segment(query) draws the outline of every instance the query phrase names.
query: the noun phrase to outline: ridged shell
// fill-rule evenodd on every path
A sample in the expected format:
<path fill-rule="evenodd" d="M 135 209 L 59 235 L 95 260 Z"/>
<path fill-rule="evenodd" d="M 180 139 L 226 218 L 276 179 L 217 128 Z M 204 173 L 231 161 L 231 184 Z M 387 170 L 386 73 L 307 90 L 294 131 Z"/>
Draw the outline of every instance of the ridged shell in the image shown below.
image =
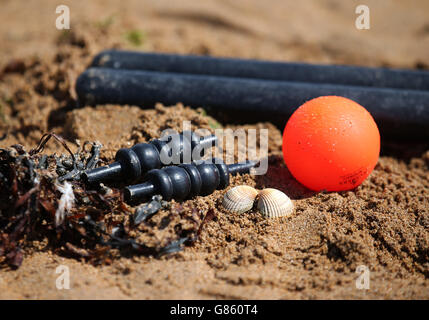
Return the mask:
<path fill-rule="evenodd" d="M 291 215 L 294 209 L 293 203 L 289 197 L 278 189 L 267 188 L 259 191 L 258 209 L 263 215 L 269 218 L 285 217 Z"/>
<path fill-rule="evenodd" d="M 227 191 L 223 199 L 223 204 L 224 208 L 230 212 L 237 213 L 243 213 L 251 209 L 258 194 L 258 192 L 255 188 L 244 185 L 240 185 L 242 186 L 237 186 Z"/>

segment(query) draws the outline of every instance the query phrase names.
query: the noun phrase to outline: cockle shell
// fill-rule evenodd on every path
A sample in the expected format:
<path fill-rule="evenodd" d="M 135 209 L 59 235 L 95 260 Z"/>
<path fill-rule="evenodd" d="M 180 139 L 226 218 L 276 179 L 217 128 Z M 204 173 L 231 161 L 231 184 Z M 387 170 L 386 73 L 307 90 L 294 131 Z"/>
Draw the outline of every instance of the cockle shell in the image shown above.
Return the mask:
<path fill-rule="evenodd" d="M 260 212 L 265 216 L 269 218 L 283 217 L 291 215 L 294 209 L 294 206 L 291 200 L 287 195 L 280 191 L 276 189 L 271 188 L 267 188 L 260 191 L 258 196 L 259 198 L 257 207 Z"/>
<path fill-rule="evenodd" d="M 224 208 L 231 212 L 236 213 L 243 213 L 251 209 L 258 194 L 258 191 L 254 188 L 249 186 L 241 185 L 242 186 L 237 186 L 229 190 L 225 195 L 223 199 L 223 204 Z"/>

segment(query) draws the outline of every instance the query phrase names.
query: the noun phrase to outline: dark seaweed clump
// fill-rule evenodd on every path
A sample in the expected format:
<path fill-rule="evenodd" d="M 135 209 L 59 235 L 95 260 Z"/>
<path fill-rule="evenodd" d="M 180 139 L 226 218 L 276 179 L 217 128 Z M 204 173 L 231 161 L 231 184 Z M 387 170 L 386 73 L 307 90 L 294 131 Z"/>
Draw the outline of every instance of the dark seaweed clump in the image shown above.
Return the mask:
<path fill-rule="evenodd" d="M 42 135 L 38 146 L 28 152 L 20 145 L 14 145 L 9 148 L 0 150 L 0 265 L 5 265 L 16 269 L 21 265 L 26 249 L 52 250 L 56 253 L 85 260 L 94 264 L 107 263 L 117 255 L 128 255 L 135 254 L 150 255 L 158 257 L 180 251 L 185 244 L 192 244 L 198 236 L 202 226 L 207 219 L 203 220 L 195 237 L 178 237 L 165 246 L 147 246 L 137 242 L 127 233 L 121 221 L 109 218 L 113 215 L 132 218 L 135 226 L 150 219 L 160 208 L 168 205 L 158 196 L 154 196 L 150 202 L 134 209 L 123 202 L 123 197 L 119 188 L 111 188 L 101 185 L 96 189 L 88 189 L 80 179 L 81 173 L 98 165 L 101 145 L 95 142 L 85 142 L 74 154 L 61 137 L 53 133 Z M 65 213 L 63 219 L 58 219 L 58 210 L 62 196 L 61 187 L 66 183 L 71 184 L 74 196 L 74 206 Z M 48 155 L 42 154 L 45 145 L 52 137 L 62 144 L 68 154 Z"/>

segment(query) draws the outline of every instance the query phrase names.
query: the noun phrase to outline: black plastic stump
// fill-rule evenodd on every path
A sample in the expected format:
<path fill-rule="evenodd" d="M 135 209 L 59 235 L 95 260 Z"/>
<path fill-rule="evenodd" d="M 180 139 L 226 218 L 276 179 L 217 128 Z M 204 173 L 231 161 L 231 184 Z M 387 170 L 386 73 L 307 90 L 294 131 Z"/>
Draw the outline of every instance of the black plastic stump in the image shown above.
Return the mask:
<path fill-rule="evenodd" d="M 106 51 L 95 57 L 91 67 L 81 74 L 76 83 L 76 89 L 81 105 L 110 104 L 129 104 L 152 108 L 158 101 L 168 106 L 180 102 L 195 107 L 203 107 L 227 114 L 230 119 L 238 122 L 261 121 L 270 121 L 282 127 L 297 108 L 310 99 L 325 95 L 336 95 L 351 99 L 362 105 L 371 113 L 380 129 L 382 137 L 425 139 L 429 138 L 429 72 L 380 68 L 370 68 L 347 66 L 330 66 L 251 60 L 127 52 L 120 51 Z"/>
<path fill-rule="evenodd" d="M 280 62 L 246 59 L 210 57 L 206 56 L 186 55 L 115 50 L 106 50 L 98 54 L 93 60 L 91 66 L 117 69 L 153 71 L 174 73 L 217 76 L 239 78 L 248 78 L 269 80 L 329 84 L 339 84 L 346 85 L 421 90 L 429 90 L 429 72 L 417 70 L 396 69 L 338 65 L 324 65 L 289 62 Z"/>
<path fill-rule="evenodd" d="M 144 176 L 145 183 L 129 186 L 124 189 L 124 200 L 130 203 L 136 203 L 144 201 L 148 199 L 155 194 L 161 194 L 164 200 L 168 201 L 172 199 L 179 200 L 189 199 L 198 195 L 205 196 L 211 194 L 217 189 L 225 189 L 229 184 L 229 175 L 239 173 L 247 173 L 258 163 L 254 161 L 227 165 L 219 159 L 208 161 L 200 163 L 184 164 L 177 166 L 170 166 L 159 169 L 153 169 Z"/>
<path fill-rule="evenodd" d="M 118 150 L 115 157 L 115 162 L 107 166 L 101 167 L 86 171 L 82 175 L 82 179 L 88 184 L 94 184 L 117 180 L 121 180 L 128 183 L 137 182 L 147 171 L 171 164 L 173 163 L 163 163 L 162 159 L 174 159 L 178 160 L 179 164 L 184 162 L 186 153 L 188 153 L 189 162 L 199 160 L 204 154 L 204 149 L 213 146 L 217 139 L 215 135 L 200 137 L 194 132 L 186 131 L 180 134 L 167 135 L 165 139 L 156 139 L 152 140 L 148 143 L 139 143 L 130 148 L 123 148 Z M 192 154 L 197 154 L 200 158 L 192 159 Z M 197 147 L 199 152 L 194 152 Z"/>

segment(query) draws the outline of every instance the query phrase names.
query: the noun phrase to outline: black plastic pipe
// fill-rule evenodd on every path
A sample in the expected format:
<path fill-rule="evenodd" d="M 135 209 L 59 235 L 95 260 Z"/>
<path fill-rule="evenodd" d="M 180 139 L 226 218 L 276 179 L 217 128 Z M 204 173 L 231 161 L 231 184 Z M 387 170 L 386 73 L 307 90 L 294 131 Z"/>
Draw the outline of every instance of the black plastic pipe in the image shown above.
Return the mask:
<path fill-rule="evenodd" d="M 377 68 L 335 65 L 322 65 L 299 63 L 273 62 L 268 61 L 210 57 L 187 55 L 149 53 L 109 50 L 100 53 L 93 59 L 92 66 L 120 69 L 153 71 L 203 75 L 209 75 L 239 78 L 252 78 L 270 80 L 293 81 L 315 83 L 324 83 L 376 87 L 422 90 L 429 90 L 429 72 L 399 69 Z"/>
<path fill-rule="evenodd" d="M 85 171 L 82 175 L 82 179 L 88 184 L 93 184 L 112 181 L 136 182 L 147 172 L 153 169 L 157 169 L 166 165 L 170 165 L 175 163 L 162 163 L 163 155 L 171 155 L 170 161 L 174 161 L 173 154 L 179 163 L 183 163 L 188 159 L 187 161 L 199 161 L 204 154 L 205 148 L 213 147 L 216 143 L 217 139 L 216 135 L 210 135 L 205 137 L 201 137 L 194 132 L 189 131 L 179 134 L 172 134 L 160 139 L 154 139 L 146 143 L 139 143 L 130 148 L 122 148 L 117 151 L 114 162 L 106 166 L 99 167 Z M 200 158 L 192 158 L 195 154 Z"/>
<path fill-rule="evenodd" d="M 104 104 L 126 104 L 150 107 L 159 102 L 169 105 L 179 102 L 195 107 L 209 107 L 215 110 L 229 113 L 233 112 L 242 121 L 270 121 L 283 127 L 291 114 L 303 103 L 313 98 L 324 95 L 335 95 L 350 98 L 363 106 L 371 113 L 378 125 L 383 136 L 422 138 L 429 138 L 429 92 L 424 91 L 325 84 L 238 78 L 203 75 L 194 75 L 174 73 L 101 68 L 90 68 L 80 75 L 76 83 L 76 89 L 81 103 L 89 105 Z"/>
<path fill-rule="evenodd" d="M 149 171 L 144 178 L 145 182 L 140 184 L 128 186 L 124 190 L 124 197 L 126 202 L 133 203 L 141 202 L 148 199 L 155 194 L 161 194 L 164 200 L 168 201 L 172 199 L 179 200 L 188 199 L 199 195 L 204 196 L 211 194 L 217 189 L 224 189 L 230 184 L 230 176 L 239 173 L 247 173 L 258 163 L 255 161 L 248 161 L 241 163 L 226 165 L 221 159 L 214 159 L 210 161 L 188 164 L 182 164 L 178 166 L 168 166 L 161 169 L 154 169 Z"/>

